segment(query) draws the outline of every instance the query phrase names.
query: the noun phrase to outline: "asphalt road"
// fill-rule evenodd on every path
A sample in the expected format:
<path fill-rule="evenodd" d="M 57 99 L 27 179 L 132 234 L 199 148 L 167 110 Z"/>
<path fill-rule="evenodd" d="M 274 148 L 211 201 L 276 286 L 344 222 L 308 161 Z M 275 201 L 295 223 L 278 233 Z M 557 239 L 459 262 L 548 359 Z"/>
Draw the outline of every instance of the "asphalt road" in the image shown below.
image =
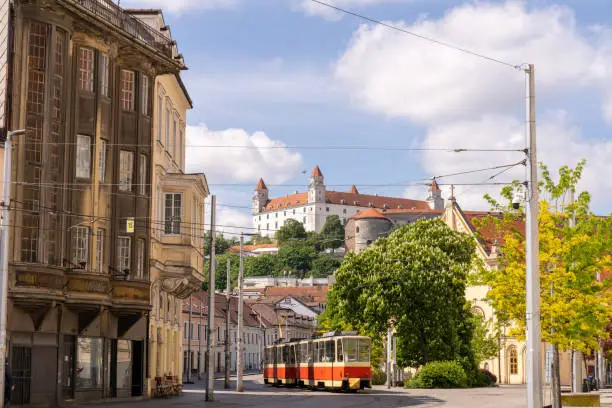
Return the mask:
<path fill-rule="evenodd" d="M 182 396 L 164 399 L 153 399 L 136 402 L 132 401 L 117 401 L 105 404 L 88 405 L 87 408 L 169 408 L 216 407 L 230 408 L 237 407 L 296 408 L 384 408 L 409 407 L 428 408 L 433 407 L 456 408 L 524 408 L 526 404 L 525 387 L 511 386 L 481 389 L 441 390 L 410 390 L 399 388 L 388 390 L 384 387 L 377 387 L 354 394 L 335 392 L 313 391 L 296 388 L 275 387 L 264 385 L 260 375 L 245 376 L 245 392 L 235 393 L 235 382 L 232 380 L 232 388 L 228 390 L 223 389 L 223 380 L 216 380 L 215 402 L 206 402 L 203 382 L 186 385 Z"/>

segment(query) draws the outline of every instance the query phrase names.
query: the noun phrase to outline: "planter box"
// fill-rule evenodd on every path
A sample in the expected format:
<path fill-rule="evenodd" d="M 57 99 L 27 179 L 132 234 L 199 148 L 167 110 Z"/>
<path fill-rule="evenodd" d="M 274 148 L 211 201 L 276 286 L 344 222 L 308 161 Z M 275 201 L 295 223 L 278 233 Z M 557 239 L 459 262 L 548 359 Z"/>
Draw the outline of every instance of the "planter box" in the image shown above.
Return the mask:
<path fill-rule="evenodd" d="M 575 393 L 573 394 L 563 394 L 561 397 L 561 402 L 563 407 L 600 407 L 600 395 L 596 393 Z"/>

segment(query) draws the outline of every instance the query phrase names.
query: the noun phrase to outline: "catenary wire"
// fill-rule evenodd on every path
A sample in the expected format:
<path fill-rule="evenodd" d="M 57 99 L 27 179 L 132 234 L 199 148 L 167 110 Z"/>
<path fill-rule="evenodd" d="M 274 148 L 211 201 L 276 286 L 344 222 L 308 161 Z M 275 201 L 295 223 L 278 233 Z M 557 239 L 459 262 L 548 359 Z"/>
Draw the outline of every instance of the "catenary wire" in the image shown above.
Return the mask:
<path fill-rule="evenodd" d="M 340 7 L 318 0 L 310 0 L 313 2 L 318 4 L 335 10 L 385 27 L 426 41 L 464 53 L 509 67 L 514 69 L 519 70 L 521 65 L 514 64 L 467 49 L 460 47 L 423 35 L 410 31 L 406 29 L 389 24 L 384 22 Z"/>

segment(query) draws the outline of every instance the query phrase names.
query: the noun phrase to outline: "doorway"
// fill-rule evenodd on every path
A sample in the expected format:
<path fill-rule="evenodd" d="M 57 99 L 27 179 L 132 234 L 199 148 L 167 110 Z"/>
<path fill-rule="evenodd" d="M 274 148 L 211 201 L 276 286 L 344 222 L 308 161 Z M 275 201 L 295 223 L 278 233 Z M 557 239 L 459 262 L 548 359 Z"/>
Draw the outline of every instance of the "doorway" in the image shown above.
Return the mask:
<path fill-rule="evenodd" d="M 18 405 L 23 405 L 31 403 L 30 402 L 31 370 L 31 347 L 27 346 L 13 346 L 12 351 L 11 368 L 14 386 L 15 387 L 11 397 L 11 403 Z"/>
<path fill-rule="evenodd" d="M 144 372 L 144 349 L 142 341 L 133 341 L 132 344 L 133 349 L 132 354 L 132 396 L 143 396 L 144 380 L 143 376 Z"/>

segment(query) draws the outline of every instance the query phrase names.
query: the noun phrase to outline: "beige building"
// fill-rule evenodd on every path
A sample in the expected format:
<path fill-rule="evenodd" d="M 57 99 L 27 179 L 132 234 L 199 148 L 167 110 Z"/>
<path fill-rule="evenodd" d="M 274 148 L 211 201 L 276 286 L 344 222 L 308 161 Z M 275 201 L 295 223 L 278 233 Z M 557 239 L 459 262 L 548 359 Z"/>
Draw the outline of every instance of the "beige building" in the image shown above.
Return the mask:
<path fill-rule="evenodd" d="M 157 76 L 153 90 L 152 173 L 151 178 L 152 210 L 150 260 L 151 300 L 152 308 L 149 324 L 149 380 L 148 391 L 152 391 L 155 377 L 170 376 L 181 377 L 183 360 L 182 356 L 181 313 L 182 301 L 195 291 L 199 290 L 203 281 L 204 247 L 204 201 L 210 192 L 204 174 L 185 174 L 185 127 L 187 110 L 192 109 L 192 102 L 179 73 Z M 136 16 L 154 29 L 163 33 L 172 42 L 170 29 L 165 25 L 161 10 L 128 10 L 129 13 Z M 174 58 L 181 59 L 174 44 L 173 49 Z"/>

